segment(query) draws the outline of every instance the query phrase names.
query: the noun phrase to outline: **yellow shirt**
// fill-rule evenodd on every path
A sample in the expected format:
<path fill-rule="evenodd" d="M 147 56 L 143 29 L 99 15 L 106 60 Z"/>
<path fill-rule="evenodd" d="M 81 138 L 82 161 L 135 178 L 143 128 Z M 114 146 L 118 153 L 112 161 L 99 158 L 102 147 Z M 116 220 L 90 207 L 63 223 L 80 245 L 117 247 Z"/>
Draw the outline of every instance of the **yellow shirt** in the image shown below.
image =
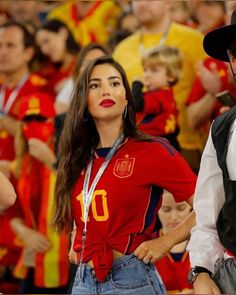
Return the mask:
<path fill-rule="evenodd" d="M 83 19 L 79 19 L 77 9 L 75 3 L 77 1 L 67 1 L 51 11 L 48 16 L 49 19 L 58 19 L 64 22 L 69 27 L 73 34 L 75 38 L 81 46 L 85 46 L 91 42 L 96 42 L 102 44 L 106 43 L 110 35 L 113 31 L 116 23 L 116 19 L 120 12 L 120 8 L 112 1 L 94 1 L 94 5 Z"/>
<path fill-rule="evenodd" d="M 203 60 L 206 56 L 202 45 L 203 39 L 203 35 L 199 32 L 189 27 L 173 23 L 169 29 L 167 37 L 165 41 L 165 45 L 176 47 L 182 52 L 184 61 L 182 78 L 174 88 L 174 93 L 179 113 L 178 121 L 180 129 L 180 133 L 178 139 L 182 148 L 191 150 L 195 149 L 202 150 L 204 146 L 204 143 L 199 132 L 193 130 L 189 127 L 185 103 L 194 81 L 196 77 L 195 65 L 198 60 Z M 137 32 L 119 43 L 114 52 L 114 57 L 125 69 L 130 83 L 136 77 L 142 76 L 143 72 L 141 62 L 142 48 L 149 49 L 157 46 L 162 38 L 162 34 L 155 34 L 143 35 L 139 32 Z"/>

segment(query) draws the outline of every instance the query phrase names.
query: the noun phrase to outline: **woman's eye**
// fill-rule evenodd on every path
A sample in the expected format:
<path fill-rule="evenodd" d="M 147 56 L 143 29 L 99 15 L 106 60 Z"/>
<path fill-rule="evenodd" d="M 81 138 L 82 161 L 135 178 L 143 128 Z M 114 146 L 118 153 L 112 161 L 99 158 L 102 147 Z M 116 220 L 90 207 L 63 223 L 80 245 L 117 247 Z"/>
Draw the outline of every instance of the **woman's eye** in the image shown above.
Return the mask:
<path fill-rule="evenodd" d="M 119 86 L 120 84 L 120 82 L 116 81 L 115 81 L 111 84 L 114 86 Z"/>
<path fill-rule="evenodd" d="M 185 205 L 181 205 L 177 207 L 178 211 L 184 211 L 186 209 L 186 205 L 184 204 Z"/>
<path fill-rule="evenodd" d="M 90 84 L 89 87 L 90 89 L 94 89 L 98 87 L 99 85 L 96 83 L 92 83 L 94 84 Z"/>
<path fill-rule="evenodd" d="M 161 209 L 162 211 L 166 213 L 171 211 L 171 208 L 166 206 L 162 206 Z"/>

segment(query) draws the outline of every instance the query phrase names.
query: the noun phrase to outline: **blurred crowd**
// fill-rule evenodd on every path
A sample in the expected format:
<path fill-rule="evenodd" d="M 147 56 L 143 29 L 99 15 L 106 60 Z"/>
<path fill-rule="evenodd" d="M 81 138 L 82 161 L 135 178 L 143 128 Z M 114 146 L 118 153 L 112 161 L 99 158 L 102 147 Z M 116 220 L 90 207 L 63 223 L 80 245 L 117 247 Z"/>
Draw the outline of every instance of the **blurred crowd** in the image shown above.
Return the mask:
<path fill-rule="evenodd" d="M 0 215 L 0 293 L 21 293 L 62 294 L 69 293 L 77 265 L 69 265 L 68 255 L 70 246 L 70 237 L 66 234 L 58 234 L 51 226 L 51 221 L 57 165 L 57 150 L 64 119 L 69 106 L 74 87 L 87 64 L 92 60 L 103 55 L 112 55 L 124 67 L 133 91 L 137 112 L 137 121 L 141 129 L 154 136 L 165 136 L 182 154 L 196 174 L 212 121 L 220 114 L 223 106 L 215 97 L 217 93 L 228 89 L 236 98 L 236 87 L 229 73 L 228 65 L 207 56 L 202 47 L 204 34 L 229 22 L 229 16 L 236 7 L 236 1 L 209 1 L 195 0 L 183 1 L 167 0 L 163 1 L 133 0 L 87 1 L 83 0 L 59 1 L 31 1 L 13 0 L 0 2 L 0 170 L 13 184 L 18 197 L 15 205 Z M 169 292 L 188 292 L 192 288 L 187 282 L 187 273 L 190 267 L 185 242 L 177 247 L 157 265 Z M 160 212 L 160 222 L 165 214 L 174 219 L 170 226 L 178 224 L 190 209 L 184 204 L 176 204 L 167 191 Z M 161 222 L 157 227 L 156 234 L 164 234 L 167 230 Z"/>

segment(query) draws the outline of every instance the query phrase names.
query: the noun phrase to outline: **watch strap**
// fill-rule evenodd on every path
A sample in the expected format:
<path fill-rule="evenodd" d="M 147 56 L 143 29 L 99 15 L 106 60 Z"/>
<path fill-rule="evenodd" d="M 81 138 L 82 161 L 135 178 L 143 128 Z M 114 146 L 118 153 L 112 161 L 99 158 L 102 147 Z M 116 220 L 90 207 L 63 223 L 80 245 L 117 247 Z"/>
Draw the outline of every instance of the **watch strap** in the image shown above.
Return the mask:
<path fill-rule="evenodd" d="M 212 272 L 206 268 L 204 267 L 199 266 L 195 266 L 195 269 L 197 273 L 207 273 L 211 276 L 212 276 Z"/>
<path fill-rule="evenodd" d="M 200 273 L 208 273 L 211 278 L 212 276 L 212 272 L 207 269 L 207 268 L 199 266 L 194 266 L 196 267 L 191 268 L 189 272 L 188 278 L 188 282 L 191 284 L 193 284 L 197 277 Z"/>

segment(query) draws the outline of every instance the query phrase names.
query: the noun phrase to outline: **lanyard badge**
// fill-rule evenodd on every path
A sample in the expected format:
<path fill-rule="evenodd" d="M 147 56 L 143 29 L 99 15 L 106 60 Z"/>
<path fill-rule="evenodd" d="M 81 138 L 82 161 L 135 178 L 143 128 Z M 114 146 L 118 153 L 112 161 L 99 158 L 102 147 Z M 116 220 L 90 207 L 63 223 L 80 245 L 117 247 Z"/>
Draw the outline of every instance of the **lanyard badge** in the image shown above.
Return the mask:
<path fill-rule="evenodd" d="M 86 241 L 87 229 L 87 224 L 88 220 L 89 210 L 92 200 L 93 194 L 97 184 L 104 172 L 113 156 L 122 142 L 124 138 L 124 134 L 121 134 L 115 142 L 106 157 L 105 160 L 99 169 L 89 189 L 89 183 L 92 169 L 93 159 L 94 158 L 91 158 L 86 171 L 82 194 L 83 204 L 84 208 L 83 213 L 84 227 L 82 235 L 82 243 L 79 266 L 80 264 L 80 269 L 82 272 L 82 260 Z M 81 277 L 82 279 L 82 275 L 81 273 Z"/>

